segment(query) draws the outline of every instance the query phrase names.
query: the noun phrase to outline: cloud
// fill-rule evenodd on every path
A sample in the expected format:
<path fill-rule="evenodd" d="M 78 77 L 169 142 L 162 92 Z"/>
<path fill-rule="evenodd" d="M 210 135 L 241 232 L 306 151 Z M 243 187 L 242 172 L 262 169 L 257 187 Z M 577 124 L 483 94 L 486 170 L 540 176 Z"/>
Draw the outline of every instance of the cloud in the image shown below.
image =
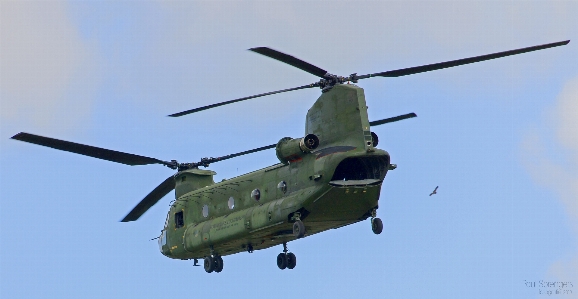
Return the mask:
<path fill-rule="evenodd" d="M 242 51 L 250 47 L 268 46 L 293 55 L 336 74 L 347 75 L 353 72 L 364 74 L 432 63 L 564 40 L 578 33 L 578 27 L 574 16 L 578 14 L 578 4 L 569 2 L 503 2 L 375 1 L 350 2 L 346 1 L 278 1 L 272 2 L 254 1 L 174 2 L 162 2 L 159 10 L 165 15 L 166 34 L 157 42 L 153 57 L 184 57 L 179 60 L 190 65 L 189 69 L 198 70 L 181 76 L 190 82 L 199 80 L 199 71 L 212 80 L 196 85 L 190 84 L 190 91 L 184 94 L 219 88 L 222 83 L 214 78 L 228 79 L 228 90 L 238 90 L 236 95 L 246 95 L 239 89 L 253 85 L 255 93 L 305 84 L 310 76 L 300 71 L 292 72 L 291 68 Z M 535 53 L 521 55 L 514 59 L 506 58 L 498 63 L 483 63 L 475 65 L 480 70 L 488 70 L 489 75 L 475 85 L 486 84 L 494 86 L 507 85 L 520 81 L 529 70 L 552 71 L 552 61 L 559 57 L 550 52 L 537 61 Z M 450 76 L 455 83 L 452 88 L 470 92 L 472 81 L 459 73 L 470 71 L 469 66 L 455 69 L 437 76 L 434 80 L 444 80 Z M 533 59 L 531 63 L 515 63 L 521 59 Z M 208 67 L 202 63 L 204 61 L 219 62 Z M 212 53 L 206 54 L 204 49 L 211 49 Z M 192 56 L 198 56 L 202 61 L 197 61 Z"/>
<path fill-rule="evenodd" d="M 557 134 L 556 136 L 560 143 L 562 145 L 570 150 L 574 160 L 574 166 L 578 166 L 578 77 L 577 77 L 567 83 L 558 100 L 558 104 L 554 111 L 557 124 Z"/>
<path fill-rule="evenodd" d="M 294 55 L 337 74 L 347 75 L 352 72 L 367 73 L 407 67 L 496 51 L 565 39 L 578 32 L 574 15 L 578 14 L 578 5 L 572 2 L 514 2 L 506 3 L 484 2 L 397 2 L 393 1 L 343 2 L 260 2 L 193 2 L 171 1 L 148 3 L 141 18 L 122 19 L 122 24 L 130 24 L 131 32 L 122 36 L 138 36 L 137 50 L 115 40 L 124 49 L 130 49 L 130 63 L 108 56 L 107 72 L 116 71 L 135 99 L 149 98 L 152 103 L 161 96 L 165 99 L 162 107 L 169 112 L 241 96 L 300 85 L 316 81 L 307 74 L 243 51 L 253 46 L 270 46 Z M 83 39 L 68 14 L 66 2 L 3 2 L 0 21 L 1 73 L 0 80 L 2 128 L 6 129 L 8 123 L 32 124 L 36 127 L 70 128 L 89 115 L 94 94 L 100 81 L 100 61 L 91 42 Z M 493 72 L 512 72 L 516 75 L 532 65 L 505 63 L 478 67 L 491 67 Z M 105 32 L 112 13 L 97 14 L 91 11 L 92 28 Z M 216 99 L 213 90 L 222 90 L 223 80 L 227 81 L 224 94 Z M 453 73 L 457 79 L 455 86 L 461 88 L 460 73 Z M 191 99 L 193 93 L 203 103 L 193 103 Z M 112 10 L 130 8 L 107 5 Z M 264 100 L 245 105 L 263 105 Z M 536 22 L 537 18 L 556 21 Z M 500 80 L 489 76 L 486 80 Z M 556 59 L 551 55 L 545 59 Z"/>
<path fill-rule="evenodd" d="M 88 116 L 92 103 L 92 94 L 98 81 L 95 56 L 87 42 L 83 41 L 67 15 L 65 2 L 10 2 L 2 1 L 0 12 L 0 94 L 1 98 L 0 107 L 3 132 L 11 134 L 16 132 L 7 132 L 20 126 L 37 131 L 48 127 L 60 130 L 71 129 L 77 121 Z"/>
<path fill-rule="evenodd" d="M 533 132 L 526 137 L 522 145 L 523 161 L 533 180 L 555 192 L 568 216 L 569 223 L 578 241 L 578 118 L 578 76 L 566 83 L 557 100 L 555 107 L 549 111 L 548 118 L 553 125 L 554 134 L 548 134 Z M 555 262 L 550 268 L 547 274 L 547 278 L 553 281 L 570 281 L 578 285 L 578 253 Z M 552 145 L 554 145 L 555 155 L 552 155 Z M 578 294 L 572 294 L 573 298 L 578 298 Z"/>
<path fill-rule="evenodd" d="M 514 46 L 529 46 L 538 41 L 544 43 L 567 39 L 570 34 L 577 33 L 575 15 L 578 11 L 578 5 L 571 2 L 494 2 L 382 1 L 360 1 L 356 2 L 340 1 L 328 3 L 323 1 L 289 1 L 261 2 L 216 1 L 212 2 L 166 2 L 162 4 L 166 12 L 171 15 L 170 21 L 175 25 L 173 34 L 169 39 L 199 43 L 229 39 L 273 41 L 332 59 L 336 57 L 357 56 L 387 48 L 398 56 L 416 53 L 427 56 L 432 49 L 439 48 L 456 51 L 488 44 Z M 411 46 L 423 45 L 424 41 L 430 45 L 431 49 L 417 48 Z M 383 52 L 386 58 L 391 52 Z M 549 21 L 535 22 L 540 19 Z M 532 44 L 520 44 L 528 41 Z"/>

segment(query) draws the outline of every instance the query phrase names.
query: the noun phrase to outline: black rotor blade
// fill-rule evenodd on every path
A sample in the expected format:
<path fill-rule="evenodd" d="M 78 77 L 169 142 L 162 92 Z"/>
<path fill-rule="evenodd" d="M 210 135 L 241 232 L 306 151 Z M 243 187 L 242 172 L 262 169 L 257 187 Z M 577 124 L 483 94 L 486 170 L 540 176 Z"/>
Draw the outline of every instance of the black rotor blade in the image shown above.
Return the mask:
<path fill-rule="evenodd" d="M 383 72 L 359 76 L 358 79 L 362 79 L 379 76 L 384 77 L 396 77 L 414 74 L 436 70 L 458 66 L 473 63 L 494 59 L 514 55 L 560 46 L 568 44 L 571 41 L 569 40 L 559 42 L 529 47 L 512 50 L 490 54 L 467 58 L 432 64 Z"/>
<path fill-rule="evenodd" d="M 273 148 L 277 147 L 276 146 L 276 144 L 272 144 L 270 145 L 261 147 L 241 152 L 224 156 L 215 158 L 209 158 L 210 162 L 211 163 L 212 163 L 225 160 L 244 155 L 261 151 Z"/>
<path fill-rule="evenodd" d="M 416 117 L 418 116 L 414 113 L 409 113 L 407 114 L 401 115 L 394 117 L 389 118 L 370 122 L 370 126 L 376 126 L 384 124 L 402 120 L 410 118 Z"/>
<path fill-rule="evenodd" d="M 290 55 L 281 52 L 267 47 L 257 47 L 249 49 L 249 50 L 266 56 L 285 63 L 300 69 L 316 76 L 323 78 L 327 71 L 320 68 Z"/>
<path fill-rule="evenodd" d="M 217 107 L 238 102 L 254 98 L 280 93 L 309 88 L 315 87 L 319 86 L 316 83 L 293 88 L 270 92 L 260 94 L 241 98 L 233 100 L 223 102 L 209 105 L 198 108 L 192 109 L 185 111 L 169 115 L 167 116 L 174 117 L 178 117 L 197 112 Z"/>
<path fill-rule="evenodd" d="M 338 83 L 343 83 L 350 80 L 357 83 L 357 80 L 380 76 L 383 77 L 396 77 L 414 74 L 436 70 L 488 60 L 540 50 L 565 45 L 571 41 L 569 40 L 559 42 L 529 47 L 513 50 L 473 57 L 426 65 L 377 73 L 363 75 L 359 75 L 354 74 L 344 78 L 340 77 Z M 294 57 L 265 47 L 249 49 L 250 50 L 284 62 L 323 78 L 318 82 L 298 87 L 260 94 L 228 101 L 201 107 L 169 115 L 172 117 L 177 117 L 213 108 L 254 98 L 285 92 L 314 87 L 323 87 L 327 84 L 336 84 L 331 82 L 332 78 L 325 78 L 326 71 Z"/>
<path fill-rule="evenodd" d="M 138 155 L 111 150 L 72 142 L 21 132 L 10 138 L 13 139 L 61 150 L 96 158 L 133 166 L 135 165 L 158 164 L 168 165 L 166 164 L 168 163 L 157 159 Z"/>
<path fill-rule="evenodd" d="M 174 189 L 176 184 L 173 176 L 170 176 L 152 191 L 142 200 L 120 221 L 123 222 L 128 222 L 137 220 L 140 217 L 150 208 L 171 191 Z"/>

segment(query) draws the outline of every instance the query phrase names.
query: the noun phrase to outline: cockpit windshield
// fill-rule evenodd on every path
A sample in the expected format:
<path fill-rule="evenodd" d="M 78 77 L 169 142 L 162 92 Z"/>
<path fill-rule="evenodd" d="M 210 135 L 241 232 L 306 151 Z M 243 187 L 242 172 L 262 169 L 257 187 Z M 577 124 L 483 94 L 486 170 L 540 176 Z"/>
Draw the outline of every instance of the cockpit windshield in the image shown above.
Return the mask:
<path fill-rule="evenodd" d="M 161 232 L 161 234 L 158 240 L 159 248 L 160 251 L 163 252 L 162 247 L 167 244 L 167 234 L 166 234 L 168 227 L 170 213 L 168 213 L 166 218 L 164 226 Z"/>

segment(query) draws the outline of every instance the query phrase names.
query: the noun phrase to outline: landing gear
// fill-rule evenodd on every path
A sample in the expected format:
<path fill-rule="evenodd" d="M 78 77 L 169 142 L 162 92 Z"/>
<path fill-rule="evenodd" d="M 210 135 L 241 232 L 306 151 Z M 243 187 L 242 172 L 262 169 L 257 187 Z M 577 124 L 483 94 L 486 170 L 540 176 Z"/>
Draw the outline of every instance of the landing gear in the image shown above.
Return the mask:
<path fill-rule="evenodd" d="M 299 212 L 295 212 L 291 219 L 295 221 L 293 224 L 293 233 L 294 237 L 298 239 L 303 237 L 305 233 L 305 227 L 303 223 L 300 219 L 301 213 Z"/>
<path fill-rule="evenodd" d="M 382 232 L 383 228 L 383 224 L 380 218 L 375 218 L 371 221 L 372 226 L 372 230 L 375 234 L 379 234 Z"/>
<path fill-rule="evenodd" d="M 213 257 L 209 256 L 204 258 L 204 268 L 207 273 L 212 273 L 215 269 L 215 263 Z"/>
<path fill-rule="evenodd" d="M 372 230 L 374 233 L 375 234 L 379 234 L 382 232 L 383 228 L 383 224 L 381 220 L 381 219 L 376 217 L 376 209 L 373 209 L 371 213 L 371 222 Z"/>
<path fill-rule="evenodd" d="M 288 269 L 292 269 L 295 268 L 296 264 L 296 258 L 295 254 L 291 253 L 287 253 L 286 258 L 287 256 L 287 267 Z"/>
<path fill-rule="evenodd" d="M 220 273 L 223 269 L 223 261 L 222 257 L 217 255 L 217 256 L 212 259 L 214 259 L 214 263 L 215 269 L 213 270 L 217 273 Z"/>
<path fill-rule="evenodd" d="M 280 268 L 278 269 L 284 270 L 287 266 L 287 255 L 284 253 L 280 253 L 277 257 L 277 266 Z"/>
<path fill-rule="evenodd" d="M 211 245 L 211 255 L 204 258 L 204 268 L 207 273 L 211 273 L 213 272 L 220 273 L 223 269 L 223 265 L 224 265 L 222 257 L 214 252 L 214 251 Z"/>
<path fill-rule="evenodd" d="M 223 269 L 223 265 L 224 265 L 222 257 L 217 255 L 218 256 L 210 257 L 212 256 L 205 257 L 204 262 L 204 268 L 207 273 L 211 273 L 213 272 L 220 273 Z"/>
<path fill-rule="evenodd" d="M 295 268 L 296 264 L 296 258 L 295 254 L 288 252 L 287 245 L 285 241 L 283 244 L 283 252 L 278 255 L 277 258 L 277 266 L 282 270 L 286 269 L 291 269 Z"/>
<path fill-rule="evenodd" d="M 298 239 L 303 237 L 305 233 L 305 227 L 302 221 L 300 220 L 296 220 L 293 225 L 293 233 L 294 237 Z"/>

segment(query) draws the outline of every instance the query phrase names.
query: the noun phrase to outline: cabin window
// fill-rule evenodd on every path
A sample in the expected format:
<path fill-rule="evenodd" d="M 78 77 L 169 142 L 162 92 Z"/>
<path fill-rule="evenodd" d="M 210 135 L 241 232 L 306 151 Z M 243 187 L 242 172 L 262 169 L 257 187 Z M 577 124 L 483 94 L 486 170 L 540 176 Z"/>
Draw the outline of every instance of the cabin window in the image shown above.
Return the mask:
<path fill-rule="evenodd" d="M 287 185 L 285 181 L 281 181 L 277 186 L 277 187 L 282 193 L 286 193 L 287 189 Z"/>
<path fill-rule="evenodd" d="M 257 201 L 261 200 L 260 199 L 260 193 L 259 189 L 254 189 L 251 193 L 251 198 Z"/>
<path fill-rule="evenodd" d="M 204 218 L 208 217 L 209 213 L 209 209 L 208 205 L 204 205 L 202 209 L 202 213 L 203 217 L 206 217 Z"/>
<path fill-rule="evenodd" d="M 235 202 L 233 197 L 230 197 L 228 201 L 228 205 L 229 209 L 232 209 L 230 210 L 234 209 L 235 206 Z"/>
<path fill-rule="evenodd" d="M 184 226 L 184 220 L 183 211 L 179 211 L 181 212 L 175 213 L 175 228 L 179 228 Z"/>
<path fill-rule="evenodd" d="M 185 182 L 186 180 L 186 176 L 182 176 L 181 178 L 181 182 Z"/>

